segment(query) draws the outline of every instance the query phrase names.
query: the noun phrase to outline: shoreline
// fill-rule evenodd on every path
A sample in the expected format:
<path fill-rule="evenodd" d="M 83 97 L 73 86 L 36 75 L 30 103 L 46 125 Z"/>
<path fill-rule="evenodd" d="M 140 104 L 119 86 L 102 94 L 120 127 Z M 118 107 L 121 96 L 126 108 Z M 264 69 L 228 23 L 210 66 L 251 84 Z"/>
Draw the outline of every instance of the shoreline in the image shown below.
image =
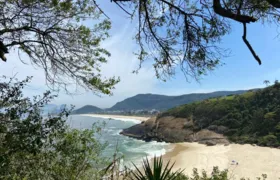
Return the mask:
<path fill-rule="evenodd" d="M 191 176 L 194 168 L 198 169 L 199 174 L 201 174 L 202 170 L 206 170 L 207 174 L 211 174 L 214 166 L 218 166 L 220 171 L 228 169 L 228 175 L 233 179 L 240 180 L 240 178 L 249 178 L 253 180 L 257 177 L 261 177 L 262 174 L 267 174 L 268 177 L 267 180 L 272 180 L 280 178 L 280 150 L 275 148 L 255 146 L 247 144 L 243 145 L 237 144 L 222 145 L 208 146 L 202 144 L 194 143 L 174 143 L 172 150 L 163 155 L 163 159 L 166 163 L 169 159 L 171 163 L 175 162 L 173 169 L 175 171 L 179 169 L 184 169 L 184 174 Z"/>
<path fill-rule="evenodd" d="M 110 119 L 114 119 L 119 120 L 117 119 L 130 120 L 135 120 L 139 121 L 139 123 L 146 121 L 152 117 L 135 116 L 125 115 L 123 115 L 103 114 L 75 114 L 73 115 L 87 116 L 92 117 L 96 117 Z"/>
<path fill-rule="evenodd" d="M 212 173 L 213 167 L 218 166 L 220 171 L 228 169 L 228 175 L 230 179 L 240 180 L 242 178 L 249 178 L 253 180 L 265 174 L 268 176 L 267 180 L 272 180 L 280 178 L 280 149 L 256 146 L 248 144 L 240 145 L 242 144 L 232 144 L 226 145 L 220 144 L 213 146 L 207 146 L 203 144 L 183 142 L 184 143 L 171 143 L 162 156 L 165 163 L 170 160 L 171 163 L 175 162 L 173 167 L 173 171 L 180 169 L 184 169 L 183 173 L 191 177 L 193 173 L 193 168 L 197 168 L 201 176 L 202 170 L 206 171 L 208 175 Z M 96 117 L 126 121 L 132 121 L 138 123 L 145 121 L 151 117 L 127 116 L 115 115 L 87 114 L 78 114 L 84 116 Z"/>

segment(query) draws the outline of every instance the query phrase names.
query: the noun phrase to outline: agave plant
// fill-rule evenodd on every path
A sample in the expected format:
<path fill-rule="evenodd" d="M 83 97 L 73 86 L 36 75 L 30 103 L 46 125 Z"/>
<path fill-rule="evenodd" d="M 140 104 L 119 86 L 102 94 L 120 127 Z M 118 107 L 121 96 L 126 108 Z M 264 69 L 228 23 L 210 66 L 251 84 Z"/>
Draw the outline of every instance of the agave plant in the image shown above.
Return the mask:
<path fill-rule="evenodd" d="M 132 172 L 133 179 L 138 180 L 174 180 L 183 173 L 179 170 L 175 172 L 172 172 L 172 169 L 175 163 L 174 163 L 170 165 L 170 161 L 169 160 L 165 166 L 164 167 L 163 162 L 161 155 L 160 157 L 154 157 L 153 160 L 153 167 L 151 166 L 149 161 L 147 158 L 143 159 L 143 167 L 142 165 L 143 170 L 142 171 L 134 164 L 133 164 L 136 169 L 136 170 Z"/>

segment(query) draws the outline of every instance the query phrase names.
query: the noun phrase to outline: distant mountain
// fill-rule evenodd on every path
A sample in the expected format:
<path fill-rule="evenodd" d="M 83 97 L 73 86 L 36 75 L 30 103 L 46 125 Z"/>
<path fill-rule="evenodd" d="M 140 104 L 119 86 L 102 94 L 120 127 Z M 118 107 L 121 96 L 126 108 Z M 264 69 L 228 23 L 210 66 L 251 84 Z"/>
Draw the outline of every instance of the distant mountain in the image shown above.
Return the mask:
<path fill-rule="evenodd" d="M 117 103 L 112 107 L 106 110 L 110 111 L 125 110 L 123 111 L 134 110 L 141 110 L 139 109 L 146 110 L 156 109 L 159 110 L 166 110 L 180 105 L 187 104 L 192 102 L 204 100 L 209 98 L 225 96 L 230 95 L 235 95 L 244 93 L 248 90 L 239 90 L 237 91 L 220 91 L 209 93 L 196 93 L 177 96 L 155 95 L 157 94 L 140 94 L 126 99 L 122 101 Z"/>
<path fill-rule="evenodd" d="M 94 113 L 103 111 L 103 110 L 95 106 L 89 105 L 85 105 L 87 106 L 84 106 L 80 108 L 73 111 L 72 114 L 83 114 Z"/>

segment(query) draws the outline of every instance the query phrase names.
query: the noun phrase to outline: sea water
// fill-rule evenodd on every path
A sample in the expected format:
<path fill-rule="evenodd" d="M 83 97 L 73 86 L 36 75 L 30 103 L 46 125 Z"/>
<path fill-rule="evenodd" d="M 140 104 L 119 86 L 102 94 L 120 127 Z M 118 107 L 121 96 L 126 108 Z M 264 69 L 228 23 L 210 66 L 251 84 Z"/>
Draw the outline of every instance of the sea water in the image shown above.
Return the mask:
<path fill-rule="evenodd" d="M 132 163 L 132 162 L 137 165 L 141 164 L 143 158 L 151 158 L 155 156 L 159 156 L 164 154 L 168 151 L 170 147 L 168 143 L 151 141 L 153 142 L 147 142 L 128 137 L 120 134 L 123 129 L 133 126 L 133 125 L 141 123 L 141 121 L 133 119 L 129 119 L 115 118 L 111 119 L 107 118 L 94 117 L 77 115 L 72 115 L 68 120 L 70 127 L 80 129 L 91 128 L 94 123 L 99 124 L 102 128 L 100 135 L 98 135 L 98 139 L 99 139 L 101 143 L 108 143 L 103 153 L 107 157 L 112 157 L 117 150 L 118 155 L 123 157 L 124 164 L 128 165 Z"/>

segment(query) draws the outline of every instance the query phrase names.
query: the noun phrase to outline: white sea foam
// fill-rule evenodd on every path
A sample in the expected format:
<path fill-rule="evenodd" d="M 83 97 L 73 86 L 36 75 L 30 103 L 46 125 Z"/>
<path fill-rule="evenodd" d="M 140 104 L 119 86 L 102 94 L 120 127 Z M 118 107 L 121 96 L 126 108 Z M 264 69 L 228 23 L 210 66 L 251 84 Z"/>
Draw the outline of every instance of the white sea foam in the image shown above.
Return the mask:
<path fill-rule="evenodd" d="M 120 135 L 119 133 L 121 132 L 123 128 L 127 128 L 131 124 L 125 122 L 129 121 L 130 122 L 139 123 L 142 121 L 131 118 L 114 117 L 104 116 L 90 114 L 86 115 L 87 114 L 81 116 L 93 117 L 92 120 L 85 121 L 81 121 L 84 127 L 90 127 L 92 123 L 96 121 L 96 118 L 111 119 L 103 130 L 106 133 L 104 137 L 104 141 L 109 143 L 105 154 L 107 153 L 110 157 L 110 154 L 114 153 L 114 149 L 116 149 L 116 145 L 118 146 L 118 150 L 121 155 L 124 155 L 124 164 L 128 165 L 131 169 L 133 167 L 132 162 L 137 166 L 141 166 L 141 161 L 142 163 L 143 158 L 148 157 L 146 158 L 151 159 L 156 156 L 157 157 L 165 154 L 169 151 L 171 146 L 168 143 L 152 141 L 153 142 L 143 142 L 145 141 L 135 139 Z M 76 117 L 77 119 L 80 117 Z"/>
<path fill-rule="evenodd" d="M 141 120 L 134 119 L 130 118 L 126 118 L 114 117 L 113 116 L 111 117 L 98 115 L 88 114 L 83 114 L 80 116 L 86 116 L 98 118 L 109 119 L 122 121 L 127 122 L 133 122 L 138 124 L 141 123 Z"/>
<path fill-rule="evenodd" d="M 163 155 L 166 154 L 167 150 L 168 143 L 164 143 L 164 142 L 161 143 L 153 141 L 149 143 L 149 147 L 144 151 L 148 154 L 147 158 L 150 159 L 154 157 L 158 157 Z"/>
<path fill-rule="evenodd" d="M 122 131 L 123 130 L 116 130 L 118 131 L 114 130 L 114 133 L 113 131 L 112 135 L 116 136 L 120 134 Z"/>
<path fill-rule="evenodd" d="M 145 152 L 143 153 L 147 154 L 147 158 L 150 159 L 154 157 L 158 157 L 164 155 L 168 150 L 167 148 L 169 144 L 168 143 L 152 141 L 153 142 L 147 142 L 144 144 L 142 144 L 137 147 L 131 147 L 130 146 L 129 151 L 137 153 L 141 152 Z"/>
<path fill-rule="evenodd" d="M 132 119 L 128 118 L 123 118 L 114 117 L 110 118 L 106 118 L 109 119 L 118 120 L 126 122 L 132 122 L 137 123 L 141 123 L 141 120 Z"/>
<path fill-rule="evenodd" d="M 141 152 L 146 154 L 146 157 L 140 157 L 134 160 L 133 162 L 137 167 L 141 167 L 142 165 L 143 158 L 148 158 L 146 159 L 150 160 L 155 157 L 159 157 L 162 156 L 171 150 L 169 143 L 162 143 L 153 141 L 151 142 L 147 142 L 144 144 L 142 144 L 138 147 L 133 147 L 129 148 L 129 151 L 133 152 L 136 154 Z M 133 165 L 130 160 L 130 162 L 127 162 L 126 165 L 129 165 L 132 170 L 134 170 L 135 169 Z"/>

